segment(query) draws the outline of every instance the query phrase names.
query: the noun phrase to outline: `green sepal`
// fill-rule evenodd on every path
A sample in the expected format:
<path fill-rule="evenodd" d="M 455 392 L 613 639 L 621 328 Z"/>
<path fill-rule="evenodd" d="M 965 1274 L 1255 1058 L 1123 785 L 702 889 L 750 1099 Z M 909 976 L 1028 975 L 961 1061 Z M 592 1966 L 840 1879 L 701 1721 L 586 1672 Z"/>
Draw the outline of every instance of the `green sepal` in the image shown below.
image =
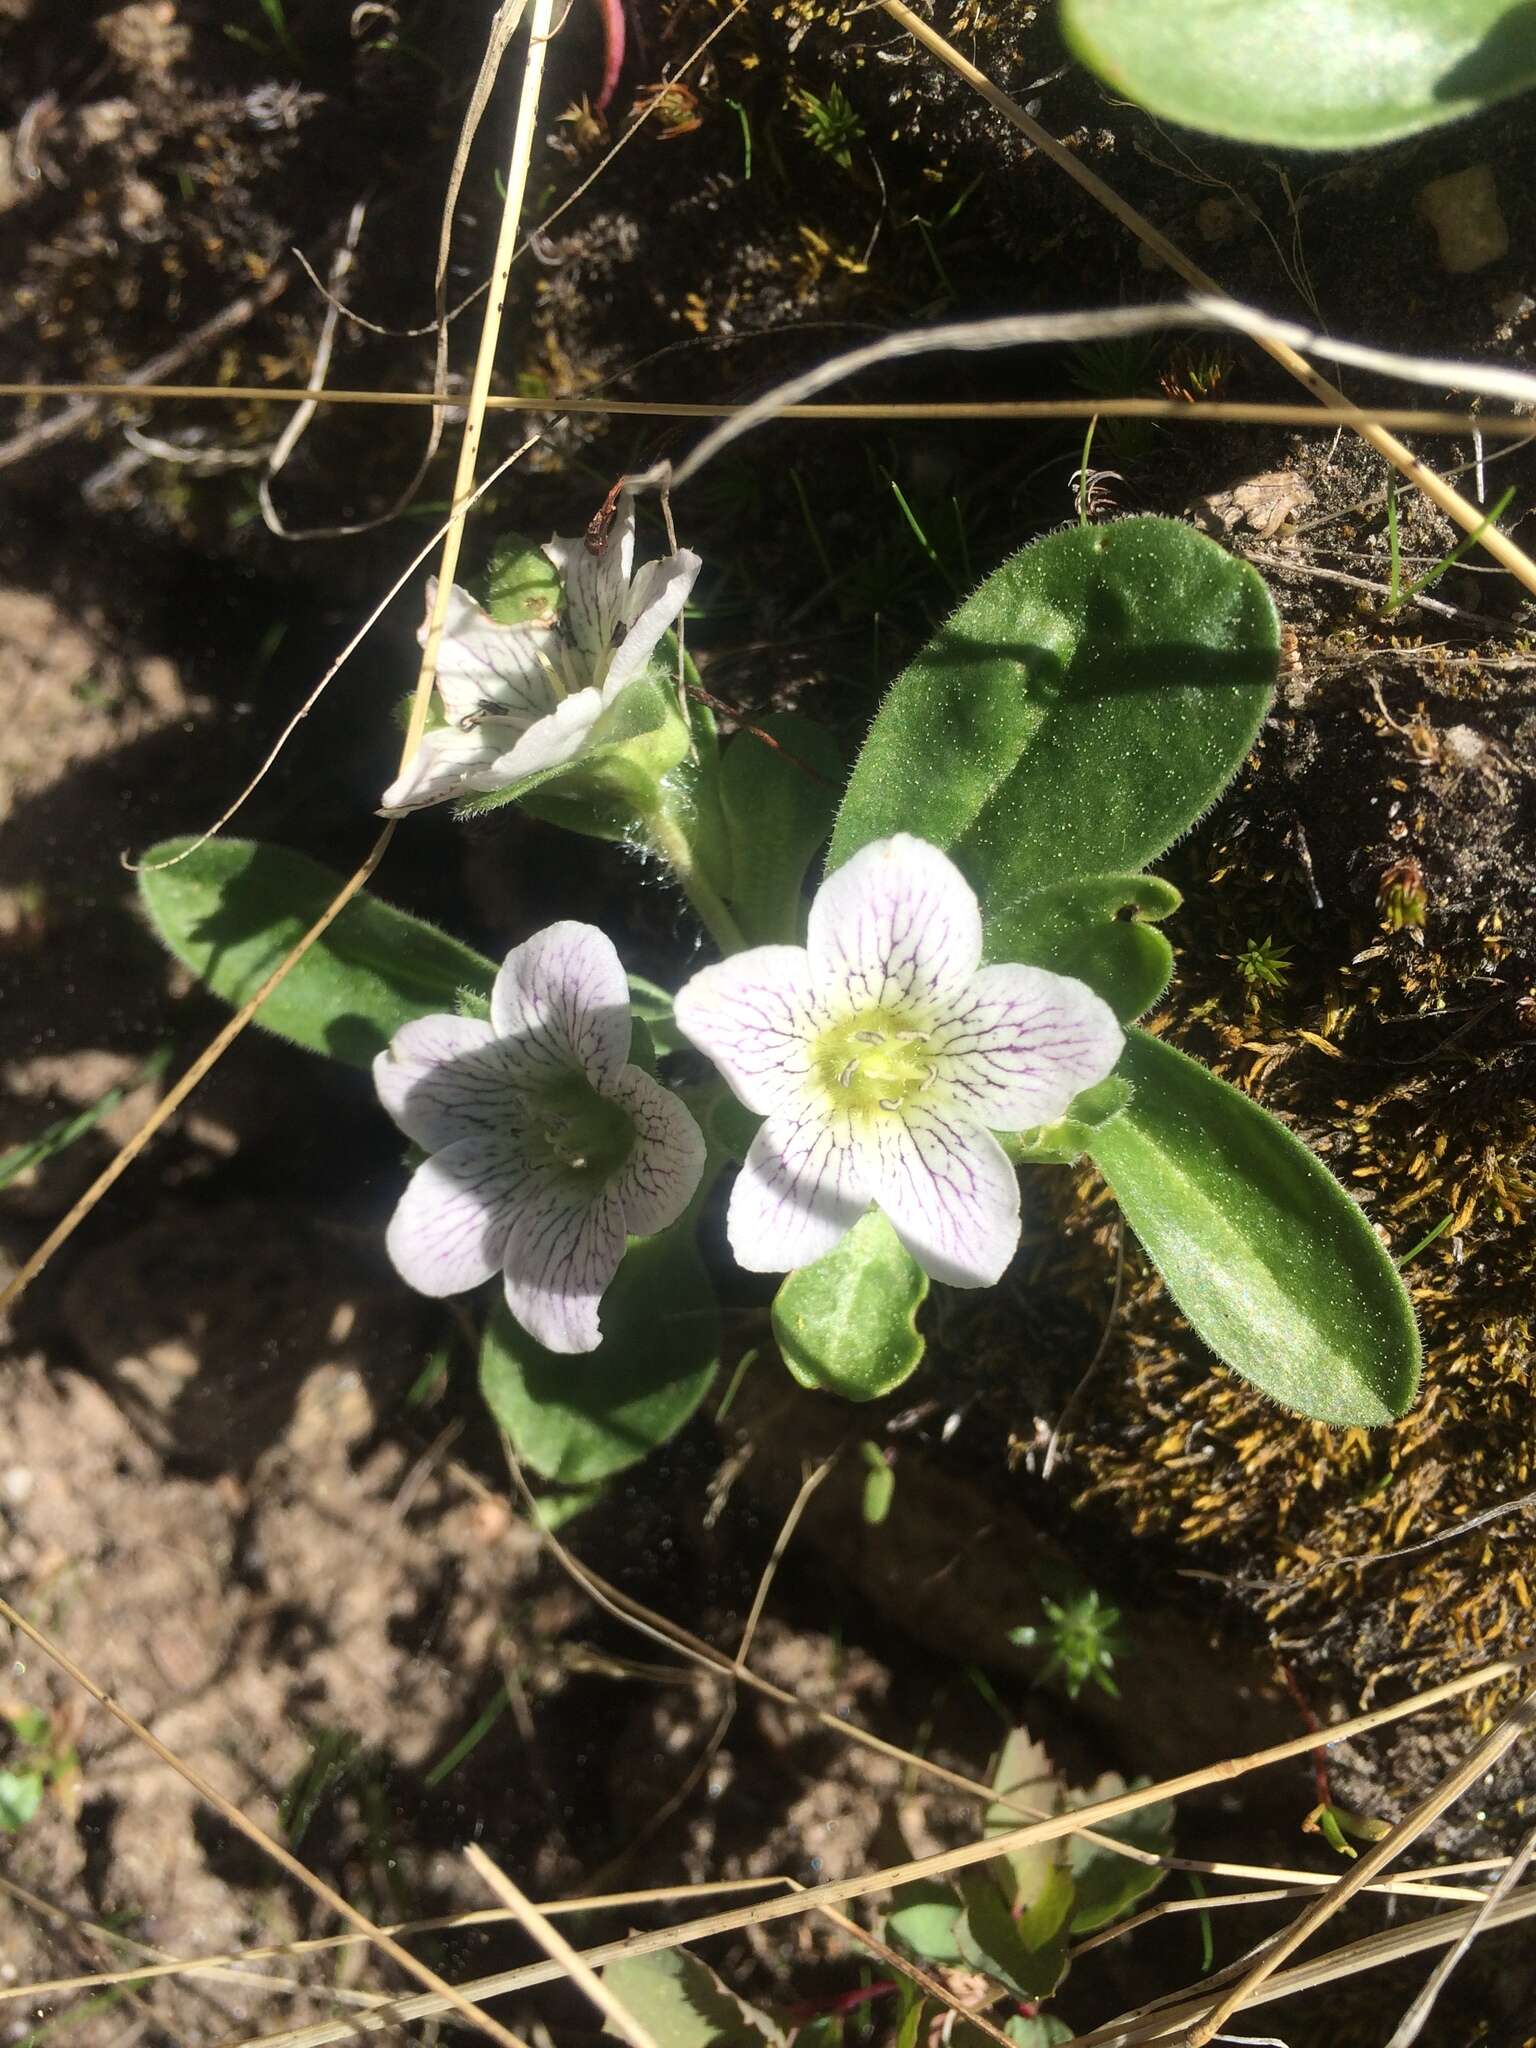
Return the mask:
<path fill-rule="evenodd" d="M 1133 1026 L 1118 1071 L 1137 1091 L 1130 1105 L 1095 1131 L 1088 1149 L 1187 1320 L 1221 1360 L 1286 1407 L 1312 1420 L 1340 1426 L 1379 1426 L 1404 1415 L 1416 1397 L 1421 1365 L 1420 1340 L 1410 1300 L 1391 1258 L 1357 1205 L 1314 1154 L 1260 1106 L 1185 1056 Z"/>
<path fill-rule="evenodd" d="M 1055 1123 L 1019 1133 L 998 1133 L 999 1140 L 1010 1158 L 1018 1165 L 1072 1165 L 1092 1149 L 1094 1137 L 1100 1127 L 1123 1112 L 1134 1096 L 1134 1084 L 1117 1072 L 1079 1095 L 1069 1107 L 1067 1115 Z"/>
<path fill-rule="evenodd" d="M 1173 968 L 1173 950 L 1155 924 L 1179 909 L 1182 899 L 1176 888 L 1156 876 L 1144 875 L 1105 875 L 1065 882 L 1036 891 L 1015 904 L 992 905 L 984 932 L 989 960 L 1036 965 L 1085 982 L 1110 1005 L 1122 1023 L 1132 1022 L 1152 1007 L 1166 990 Z"/>
<path fill-rule="evenodd" d="M 691 1215 L 657 1237 L 632 1243 L 600 1309 L 603 1340 L 596 1351 L 578 1358 L 550 1353 L 516 1324 L 499 1293 L 486 1329 L 480 1357 L 480 1385 L 488 1406 L 522 1460 L 538 1474 L 562 1487 L 586 1487 L 637 1462 L 680 1430 L 700 1405 L 714 1377 L 719 1353 L 719 1312 L 695 1239 Z"/>
<path fill-rule="evenodd" d="M 1338 150 L 1376 145 L 1472 114 L 1536 84 L 1536 11 L 1527 0 L 1239 0 L 1060 0 L 1060 32 L 1075 56 L 1103 79 L 1117 96 L 1131 99 L 1163 118 L 1239 141 L 1282 148 Z"/>
<path fill-rule="evenodd" d="M 788 1275 L 778 1291 L 772 1307 L 772 1327 L 786 1366 L 800 1385 L 860 1402 L 878 1398 L 903 1383 L 920 1364 L 925 1347 L 915 1319 L 928 1291 L 928 1277 L 906 1251 L 884 1214 L 872 1208 L 825 1257 Z"/>
<path fill-rule="evenodd" d="M 481 576 L 476 580 L 475 593 L 488 615 L 499 624 L 513 626 L 553 622 L 558 616 L 563 602 L 563 586 L 559 572 L 538 544 L 511 532 L 497 539 Z"/>
<path fill-rule="evenodd" d="M 731 908 L 748 945 L 800 942 L 802 890 L 809 864 L 830 833 L 843 783 L 843 765 L 834 739 L 824 728 L 792 712 L 760 717 L 754 728 L 739 731 L 724 750 L 720 770 L 720 800 L 729 838 L 732 876 Z"/>
<path fill-rule="evenodd" d="M 540 819 L 600 839 L 630 841 L 637 836 L 637 820 L 654 813 L 662 805 L 662 784 L 690 753 L 690 728 L 679 707 L 675 675 L 667 675 L 654 664 L 628 683 L 598 718 L 581 753 L 569 761 L 534 772 L 492 792 L 469 796 L 454 806 L 457 818 L 473 818 L 515 802 Z"/>
<path fill-rule="evenodd" d="M 363 893 L 352 899 L 256 1013 L 256 1023 L 299 1046 L 366 1068 L 402 1024 L 420 1016 L 459 1010 L 461 992 L 488 997 L 495 964 L 418 918 Z M 252 997 L 345 886 L 341 874 L 305 856 L 261 842 L 219 838 L 206 843 L 173 866 L 161 866 L 193 843 L 184 837 L 151 847 L 139 876 L 140 898 L 162 943 L 221 999 L 238 1008 Z"/>
<path fill-rule="evenodd" d="M 1279 621 L 1258 574 L 1199 533 L 1170 519 L 1139 517 L 1052 534 L 1019 552 L 985 581 L 890 689 L 856 763 L 832 839 L 829 871 L 872 840 L 907 830 L 950 852 L 978 891 L 987 918 L 1005 916 L 1032 893 L 1066 881 L 1138 872 L 1184 832 L 1230 781 L 1251 747 L 1267 708 L 1278 663 Z"/>

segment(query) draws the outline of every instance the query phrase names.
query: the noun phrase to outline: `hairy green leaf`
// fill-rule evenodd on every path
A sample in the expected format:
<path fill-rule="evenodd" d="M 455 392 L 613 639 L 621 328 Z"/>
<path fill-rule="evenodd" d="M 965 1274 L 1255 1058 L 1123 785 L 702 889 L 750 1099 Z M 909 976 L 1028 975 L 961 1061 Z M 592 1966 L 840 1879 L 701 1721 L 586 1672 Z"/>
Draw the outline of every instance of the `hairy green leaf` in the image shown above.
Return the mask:
<path fill-rule="evenodd" d="M 1422 1356 L 1411 1304 L 1394 1265 L 1359 1208 L 1315 1156 L 1262 1108 L 1185 1056 L 1133 1027 L 1118 1070 L 1136 1089 L 1130 1105 L 1094 1132 L 1089 1149 L 1185 1316 L 1217 1356 L 1289 1409 L 1314 1420 L 1337 1425 L 1381 1425 L 1405 1414 L 1416 1393 Z"/>
<path fill-rule="evenodd" d="M 1104 875 L 1046 886 L 989 918 L 985 934 L 988 958 L 1037 965 L 1085 982 L 1109 1004 L 1123 1023 L 1135 1020 L 1159 1001 L 1172 974 L 1173 956 L 1169 942 L 1153 925 L 1178 910 L 1182 897 L 1172 885 L 1152 875 Z"/>
<path fill-rule="evenodd" d="M 1167 1873 L 1161 1867 L 1120 1856 L 1081 1834 L 1066 1839 L 1066 1860 L 1076 1888 L 1069 1930 L 1075 1935 L 1092 1932 L 1120 1917 L 1159 1885 Z M 1174 1803 L 1162 1800 L 1095 1826 L 1095 1834 L 1110 1836 L 1163 1858 L 1173 1849 Z M 1084 1791 L 1067 1795 L 1066 1807 L 1078 1808 L 1115 1797 L 1126 1790 L 1125 1782 L 1117 1773 L 1107 1773 Z"/>
<path fill-rule="evenodd" d="M 1061 0 L 1059 22 L 1068 47 L 1115 91 L 1167 119 L 1246 142 L 1305 149 L 1352 149 L 1388 141 L 1473 113 L 1536 84 L 1536 7 L 1528 0 Z"/>
<path fill-rule="evenodd" d="M 481 1350 L 480 1374 L 483 1396 L 522 1459 L 541 1476 L 563 1487 L 587 1486 L 637 1462 L 676 1433 L 698 1408 L 714 1376 L 719 1350 L 719 1312 L 694 1240 L 692 1219 L 688 1218 L 655 1238 L 632 1243 L 601 1307 L 602 1342 L 595 1352 L 575 1358 L 548 1352 L 517 1325 L 500 1298 L 487 1326 Z"/>
<path fill-rule="evenodd" d="M 748 944 L 797 943 L 801 940 L 801 893 L 807 869 L 832 828 L 843 780 L 842 761 L 835 743 L 826 729 L 794 713 L 779 713 L 759 718 L 754 729 L 740 730 L 725 750 L 720 767 L 720 796 L 730 839 L 731 906 Z"/>
<path fill-rule="evenodd" d="M 957 1965 L 963 1960 L 954 1935 L 961 1910 L 960 1900 L 951 1886 L 936 1881 L 920 1880 L 898 1888 L 885 1921 L 885 1934 L 918 1959 L 937 1965 Z"/>
<path fill-rule="evenodd" d="M 1230 781 L 1259 730 L 1276 672 L 1280 629 L 1273 605 L 1257 574 L 1199 533 L 1170 519 L 1141 517 L 1053 534 L 1018 553 L 985 581 L 891 688 L 858 759 L 835 829 L 828 865 L 833 869 L 869 841 L 908 830 L 950 851 L 978 890 L 988 919 L 1007 919 L 1033 893 L 1064 882 L 1137 872 L 1189 826 Z"/>
<path fill-rule="evenodd" d="M 1050 1996 L 1066 1973 L 1069 1920 L 1073 1896 L 1072 1880 L 1059 1864 L 1045 1871 L 1040 1891 L 1024 1913 L 1016 1920 L 989 1871 L 972 1869 L 959 1872 L 956 1881 L 965 1909 L 955 1928 L 956 1945 L 966 1963 L 997 1981 L 1018 1998 L 1031 2001 Z"/>
<path fill-rule="evenodd" d="M 859 1401 L 873 1400 L 899 1386 L 917 1368 L 925 1347 L 914 1318 L 928 1292 L 928 1277 L 908 1254 L 882 1212 L 871 1210 L 821 1259 L 790 1274 L 779 1289 L 771 1311 L 774 1334 L 790 1373 L 803 1385 Z"/>
<path fill-rule="evenodd" d="M 262 1027 L 313 1051 L 365 1068 L 402 1024 L 421 1015 L 454 1011 L 459 990 L 488 993 L 495 971 L 493 963 L 423 921 L 365 894 L 351 901 L 255 1015 Z M 301 854 L 258 842 L 217 838 L 171 867 L 156 867 L 192 842 L 179 838 L 152 847 L 139 878 L 141 897 L 155 930 L 169 950 L 233 1008 L 249 1000 L 340 891 L 344 877 Z"/>

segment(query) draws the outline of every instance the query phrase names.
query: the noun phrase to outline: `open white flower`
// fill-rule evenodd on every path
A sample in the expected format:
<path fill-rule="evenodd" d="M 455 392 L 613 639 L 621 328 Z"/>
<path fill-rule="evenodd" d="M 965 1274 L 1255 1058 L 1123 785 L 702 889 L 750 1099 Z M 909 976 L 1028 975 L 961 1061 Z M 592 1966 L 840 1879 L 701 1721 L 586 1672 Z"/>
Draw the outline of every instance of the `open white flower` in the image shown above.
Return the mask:
<path fill-rule="evenodd" d="M 643 669 L 662 637 L 681 613 L 701 564 L 687 549 L 634 570 L 635 520 L 633 498 L 623 492 L 604 546 L 594 554 L 585 537 L 552 539 L 542 550 L 563 578 L 563 604 L 557 619 L 498 624 L 459 585 L 451 589 L 438 656 L 437 688 L 448 722 L 426 731 L 414 756 L 381 799 L 381 813 L 392 815 L 471 794 L 492 792 L 533 773 L 571 761 L 582 752 L 600 715 Z M 428 616 L 435 598 L 435 583 L 428 583 Z"/>
<path fill-rule="evenodd" d="M 623 1256 L 628 1235 L 654 1235 L 679 1219 L 700 1182 L 706 1147 L 697 1124 L 678 1098 L 628 1060 L 632 1027 L 626 978 L 612 943 L 592 925 L 557 922 L 511 952 L 495 978 L 488 1021 L 436 1014 L 405 1024 L 373 1065 L 377 1094 L 403 1132 L 430 1155 L 416 1170 L 389 1226 L 386 1246 L 406 1283 L 431 1296 L 449 1296 L 477 1286 L 500 1270 L 513 1316 L 547 1349 L 568 1354 L 593 1350 L 600 1343 L 599 1303 Z"/>
<path fill-rule="evenodd" d="M 779 1273 L 827 1254 L 873 1203 L 883 1211 L 910 1254 L 933 1278 L 965 1288 L 998 1280 L 1019 1243 L 1020 1205 L 1016 1172 L 993 1132 L 1024 1130 L 1059 1118 L 1079 1092 L 1105 1078 L 1119 1057 L 1124 1038 L 1110 1008 L 1082 982 L 1024 964 L 982 966 L 982 922 L 976 897 L 949 857 L 921 839 L 898 835 L 866 846 L 824 883 L 811 908 L 806 949 L 778 944 L 749 950 L 697 973 L 676 998 L 676 1021 L 689 1040 L 713 1060 L 743 1104 L 765 1117 L 733 1189 L 727 1227 L 734 1255 L 749 1270 Z"/>

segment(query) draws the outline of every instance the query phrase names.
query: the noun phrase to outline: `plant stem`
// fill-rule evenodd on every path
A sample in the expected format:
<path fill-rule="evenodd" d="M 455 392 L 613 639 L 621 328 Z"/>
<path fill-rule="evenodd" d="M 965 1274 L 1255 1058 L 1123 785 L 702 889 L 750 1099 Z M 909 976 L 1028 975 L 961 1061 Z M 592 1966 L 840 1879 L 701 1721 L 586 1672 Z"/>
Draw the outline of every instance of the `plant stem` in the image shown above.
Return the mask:
<path fill-rule="evenodd" d="M 667 862 L 693 909 L 724 956 L 743 950 L 746 942 L 741 931 L 721 897 L 701 872 L 687 837 L 675 820 L 659 810 L 651 812 L 644 820 L 647 839 L 654 853 Z"/>

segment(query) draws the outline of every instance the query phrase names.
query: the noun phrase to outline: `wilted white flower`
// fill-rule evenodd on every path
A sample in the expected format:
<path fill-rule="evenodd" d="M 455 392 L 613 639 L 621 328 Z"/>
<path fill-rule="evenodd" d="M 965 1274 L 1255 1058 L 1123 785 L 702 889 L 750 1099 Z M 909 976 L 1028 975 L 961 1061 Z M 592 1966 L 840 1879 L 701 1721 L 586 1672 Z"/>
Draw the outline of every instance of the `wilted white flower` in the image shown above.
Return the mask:
<path fill-rule="evenodd" d="M 1109 1075 L 1124 1041 L 1110 1007 L 1080 981 L 1027 965 L 982 965 L 982 922 L 976 896 L 945 853 L 916 837 L 898 835 L 866 846 L 824 883 L 810 911 L 807 948 L 773 945 L 746 951 L 697 973 L 676 998 L 676 1021 L 688 1039 L 714 1061 L 742 1103 L 765 1117 L 735 1183 L 727 1229 L 736 1260 L 751 1271 L 778 1272 L 803 1266 L 828 1253 L 873 1203 L 883 1211 L 910 1254 L 933 1278 L 967 1288 L 995 1283 L 1014 1254 L 1021 1231 L 1017 1174 L 993 1132 L 1025 1130 L 1058 1119 L 1078 1093 Z"/>
<path fill-rule="evenodd" d="M 698 1185 L 706 1155 L 702 1134 L 681 1101 L 628 1059 L 632 1031 L 627 981 L 612 943 L 592 925 L 557 922 L 511 952 L 495 978 L 488 1021 L 436 1014 L 405 1024 L 373 1065 L 377 1094 L 403 1132 L 430 1155 L 416 1170 L 388 1228 L 388 1253 L 406 1283 L 431 1296 L 449 1296 L 477 1286 L 500 1270 L 513 1316 L 547 1349 L 568 1354 L 593 1350 L 600 1343 L 599 1304 L 623 1257 L 628 1235 L 654 1235 L 679 1219 Z"/>
<path fill-rule="evenodd" d="M 493 792 L 538 771 L 570 762 L 582 752 L 600 715 L 644 668 L 662 637 L 680 615 L 701 564 L 687 549 L 634 570 L 635 518 L 633 499 L 622 493 L 606 541 L 597 552 L 583 537 L 552 539 L 542 550 L 562 578 L 563 602 L 557 619 L 511 624 L 497 623 L 459 585 L 451 589 L 438 653 L 437 686 L 447 723 L 427 729 L 415 754 L 381 800 L 381 813 L 392 815 L 471 794 Z M 428 615 L 434 602 L 435 584 L 428 584 Z"/>

